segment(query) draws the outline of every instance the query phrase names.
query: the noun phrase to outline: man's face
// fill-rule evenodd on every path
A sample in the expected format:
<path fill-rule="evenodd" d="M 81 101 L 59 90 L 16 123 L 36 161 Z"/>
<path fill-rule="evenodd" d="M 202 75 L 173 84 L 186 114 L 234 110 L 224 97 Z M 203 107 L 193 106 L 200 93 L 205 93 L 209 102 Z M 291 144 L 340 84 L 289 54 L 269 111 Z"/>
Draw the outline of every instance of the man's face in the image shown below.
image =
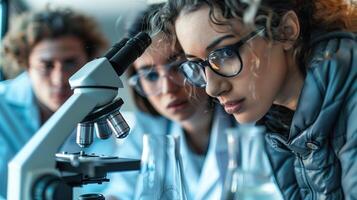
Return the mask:
<path fill-rule="evenodd" d="M 29 57 L 29 62 L 28 71 L 32 84 L 33 89 L 36 97 L 39 102 L 50 110 L 54 112 L 69 98 L 72 94 L 68 81 L 69 77 L 73 75 L 77 71 L 86 63 L 88 59 L 81 40 L 72 36 L 65 36 L 60 38 L 50 39 L 46 39 L 39 42 L 32 50 Z"/>

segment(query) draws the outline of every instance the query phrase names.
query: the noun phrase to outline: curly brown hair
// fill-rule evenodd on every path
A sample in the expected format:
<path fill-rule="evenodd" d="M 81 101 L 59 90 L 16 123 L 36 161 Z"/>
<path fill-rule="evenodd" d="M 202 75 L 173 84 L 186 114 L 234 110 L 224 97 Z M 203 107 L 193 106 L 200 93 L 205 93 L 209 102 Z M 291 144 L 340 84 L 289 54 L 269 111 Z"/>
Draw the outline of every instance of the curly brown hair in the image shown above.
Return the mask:
<path fill-rule="evenodd" d="M 356 1 L 352 0 L 265 0 L 261 0 L 255 19 L 255 25 L 264 26 L 267 31 L 267 37 L 276 40 L 285 40 L 281 37 L 280 30 L 280 22 L 284 14 L 289 11 L 294 11 L 298 16 L 301 29 L 299 38 L 295 43 L 295 59 L 304 75 L 306 71 L 306 62 L 309 55 L 309 43 L 312 33 L 316 31 L 327 31 L 342 30 L 346 31 L 357 32 L 357 16 Z M 212 23 L 220 25 L 229 25 L 228 20 L 234 18 L 242 18 L 245 10 L 249 5 L 237 0 L 169 0 L 161 10 L 152 18 L 151 22 L 153 34 L 162 31 L 169 37 L 173 43 L 177 42 L 176 38 L 174 25 L 175 21 L 182 11 L 188 13 L 194 11 L 205 5 L 210 7 L 209 17 Z M 224 19 L 215 15 L 221 13 Z"/>
<path fill-rule="evenodd" d="M 142 32 L 152 32 L 150 23 L 151 19 L 162 7 L 165 3 L 155 3 L 157 4 L 152 4 L 145 10 L 140 13 L 136 18 L 131 26 L 129 27 L 128 32 L 128 37 L 134 37 L 137 33 Z M 133 87 L 130 87 L 131 92 L 135 103 L 139 110 L 146 113 L 150 114 L 154 116 L 162 116 L 152 105 L 147 98 L 138 93 Z M 167 44 L 168 41 L 164 34 L 157 34 L 153 37 L 158 37 L 158 44 Z M 127 73 L 128 77 L 135 75 L 138 73 L 134 66 L 132 66 L 127 69 Z M 181 52 L 182 50 L 178 43 L 169 43 L 172 45 L 171 48 L 177 51 Z M 196 100 L 196 91 L 195 87 L 192 91 L 188 91 L 192 100 Z M 213 100 L 209 96 L 209 104 L 207 110 L 213 110 L 214 106 Z"/>
<path fill-rule="evenodd" d="M 83 14 L 74 11 L 68 8 L 53 8 L 47 7 L 46 9 L 36 12 L 27 12 L 20 15 L 15 18 L 3 40 L 1 48 L 1 65 L 7 69 L 7 76 L 13 76 L 23 69 L 28 67 L 28 57 L 32 50 L 41 40 L 49 38 L 56 38 L 64 36 L 74 36 L 82 41 L 85 49 L 84 49 L 89 59 L 92 59 L 99 55 L 107 46 L 107 41 L 99 30 L 95 20 Z"/>

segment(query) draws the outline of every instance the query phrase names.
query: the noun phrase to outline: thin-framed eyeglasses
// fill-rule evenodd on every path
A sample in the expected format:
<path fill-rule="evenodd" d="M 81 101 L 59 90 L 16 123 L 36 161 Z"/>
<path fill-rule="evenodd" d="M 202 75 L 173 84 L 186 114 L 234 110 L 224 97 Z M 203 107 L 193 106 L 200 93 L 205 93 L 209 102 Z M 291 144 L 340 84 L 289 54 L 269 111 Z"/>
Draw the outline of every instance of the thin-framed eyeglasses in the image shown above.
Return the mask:
<path fill-rule="evenodd" d="M 257 36 L 263 36 L 265 28 L 260 28 L 250 33 L 237 42 L 233 44 L 222 47 L 223 48 L 216 49 L 209 53 L 206 59 L 202 61 L 187 61 L 181 64 L 180 69 L 183 73 L 189 82 L 195 86 L 200 87 L 206 87 L 206 80 L 205 67 L 209 67 L 212 71 L 218 75 L 225 77 L 233 77 L 238 75 L 242 71 L 243 65 L 243 61 L 239 51 L 242 46 L 243 45 L 250 40 L 254 39 Z"/>
<path fill-rule="evenodd" d="M 168 78 L 171 82 L 179 86 L 184 86 L 186 81 L 184 74 L 180 71 L 179 66 L 186 60 L 177 60 L 165 65 L 164 66 L 164 73 L 160 73 L 157 69 L 157 67 L 153 66 L 149 68 L 139 69 L 137 74 L 135 74 L 128 79 L 129 85 L 133 87 L 139 94 L 145 97 L 149 96 L 153 96 L 161 94 L 163 89 L 163 82 L 164 78 Z"/>

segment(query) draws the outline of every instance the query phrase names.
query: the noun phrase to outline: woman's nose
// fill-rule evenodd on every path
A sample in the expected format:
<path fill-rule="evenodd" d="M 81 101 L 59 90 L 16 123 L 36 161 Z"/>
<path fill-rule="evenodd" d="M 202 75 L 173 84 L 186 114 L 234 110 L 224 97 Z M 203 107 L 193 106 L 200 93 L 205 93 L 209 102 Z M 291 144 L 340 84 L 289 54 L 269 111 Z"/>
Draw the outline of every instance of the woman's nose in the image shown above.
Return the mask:
<path fill-rule="evenodd" d="M 230 81 L 229 83 L 228 78 L 220 76 L 214 73 L 211 69 L 207 68 L 205 69 L 206 79 L 206 93 L 211 96 L 214 97 L 218 97 L 227 92 L 230 90 L 231 86 Z"/>
<path fill-rule="evenodd" d="M 168 93 L 173 93 L 177 91 L 180 87 L 180 86 L 172 81 L 170 77 L 166 75 L 167 76 L 159 77 L 163 80 L 161 81 L 162 83 L 162 92 L 163 94 Z"/>

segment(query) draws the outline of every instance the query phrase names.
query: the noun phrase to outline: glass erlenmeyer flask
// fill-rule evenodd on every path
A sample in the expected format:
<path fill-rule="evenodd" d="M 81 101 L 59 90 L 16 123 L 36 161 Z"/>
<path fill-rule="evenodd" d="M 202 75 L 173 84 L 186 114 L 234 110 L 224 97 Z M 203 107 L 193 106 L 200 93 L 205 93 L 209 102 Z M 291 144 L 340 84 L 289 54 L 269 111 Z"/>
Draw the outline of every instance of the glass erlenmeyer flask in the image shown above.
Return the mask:
<path fill-rule="evenodd" d="M 144 134 L 143 139 L 143 149 L 141 161 L 141 169 L 137 183 L 135 195 L 135 200 L 185 200 L 186 198 L 185 183 L 179 151 L 179 138 L 171 135 L 166 135 Z"/>
<path fill-rule="evenodd" d="M 263 127 L 255 126 L 250 124 L 248 125 L 241 125 L 236 128 L 230 128 L 226 130 L 227 135 L 229 159 L 226 177 L 223 190 L 222 197 L 223 200 L 278 200 L 283 199 L 281 193 L 274 180 L 270 164 L 265 150 L 264 129 Z"/>

